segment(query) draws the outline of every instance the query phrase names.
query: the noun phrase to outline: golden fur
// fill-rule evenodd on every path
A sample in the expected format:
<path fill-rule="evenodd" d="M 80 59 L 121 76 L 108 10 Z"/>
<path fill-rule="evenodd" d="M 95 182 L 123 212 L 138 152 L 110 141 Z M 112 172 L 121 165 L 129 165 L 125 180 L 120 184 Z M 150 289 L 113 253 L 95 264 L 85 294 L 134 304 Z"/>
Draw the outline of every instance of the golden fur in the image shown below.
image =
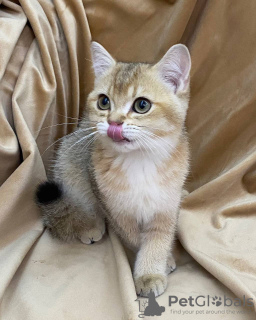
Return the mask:
<path fill-rule="evenodd" d="M 63 198 L 47 205 L 42 205 L 44 224 L 50 228 L 53 235 L 65 240 L 77 238 L 86 243 L 91 243 L 100 240 L 105 231 L 104 217 L 125 243 L 137 252 L 137 256 L 134 268 L 134 278 L 137 293 L 146 296 L 152 289 L 157 296 L 165 290 L 167 283 L 167 274 L 175 269 L 176 265 L 171 252 L 172 244 L 174 240 L 183 185 L 188 172 L 188 144 L 184 124 L 188 106 L 190 59 L 188 51 L 185 46 L 179 45 L 173 46 L 157 64 L 131 63 L 116 62 L 104 48 L 96 43 L 92 43 L 93 64 L 96 77 L 94 90 L 89 95 L 80 129 L 66 138 L 59 149 L 53 178 L 62 186 Z M 108 137 L 108 128 L 112 122 L 121 123 L 124 140 L 117 142 Z M 151 102 L 151 109 L 143 114 L 135 112 L 133 108 L 134 101 L 141 97 Z M 110 106 L 109 110 L 100 110 L 97 103 L 102 94 L 109 98 Z"/>

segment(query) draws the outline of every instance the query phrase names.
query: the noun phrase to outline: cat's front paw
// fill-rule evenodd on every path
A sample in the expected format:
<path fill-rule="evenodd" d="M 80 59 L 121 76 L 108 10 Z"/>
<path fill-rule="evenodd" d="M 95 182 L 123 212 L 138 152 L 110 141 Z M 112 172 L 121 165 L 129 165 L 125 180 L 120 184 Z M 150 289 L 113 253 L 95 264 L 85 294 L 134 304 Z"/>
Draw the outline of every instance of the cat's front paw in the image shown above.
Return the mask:
<path fill-rule="evenodd" d="M 155 296 L 158 296 L 162 294 L 165 290 L 167 286 L 167 278 L 165 275 L 159 274 L 148 274 L 141 276 L 142 277 L 135 278 L 135 283 L 136 293 L 141 296 L 147 297 L 151 290 L 154 292 Z"/>
<path fill-rule="evenodd" d="M 85 244 L 92 244 L 101 240 L 105 232 L 105 223 L 103 220 L 101 221 L 98 220 L 96 225 L 90 229 L 89 230 L 85 230 L 81 233 L 80 240 Z"/>
<path fill-rule="evenodd" d="M 167 260 L 167 265 L 166 270 L 167 274 L 169 274 L 175 270 L 176 268 L 176 263 L 173 256 L 170 254 Z"/>

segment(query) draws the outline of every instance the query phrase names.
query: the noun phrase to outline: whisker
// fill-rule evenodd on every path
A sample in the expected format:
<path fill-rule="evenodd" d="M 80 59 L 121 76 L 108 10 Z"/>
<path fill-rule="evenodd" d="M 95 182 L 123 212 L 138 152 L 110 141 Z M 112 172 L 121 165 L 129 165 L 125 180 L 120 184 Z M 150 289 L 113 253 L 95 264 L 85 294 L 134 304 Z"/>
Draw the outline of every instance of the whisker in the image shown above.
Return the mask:
<path fill-rule="evenodd" d="M 89 119 L 85 120 L 84 118 L 83 122 L 92 123 L 98 123 L 98 121 L 88 120 Z"/>
<path fill-rule="evenodd" d="M 81 152 L 85 153 L 86 151 L 90 146 L 98 137 L 96 134 L 95 136 L 93 136 L 89 142 L 83 147 Z M 96 133 L 98 133 L 97 131 Z"/>
<path fill-rule="evenodd" d="M 161 137 L 157 135 L 152 132 L 143 130 L 143 132 L 155 137 L 161 140 L 166 144 L 170 144 L 169 145 L 171 144 L 169 143 Z"/>
<path fill-rule="evenodd" d="M 149 142 L 147 143 L 151 143 L 152 146 L 154 149 L 155 147 L 158 154 L 159 152 L 163 155 L 161 156 L 165 157 L 171 154 L 168 154 L 170 153 L 164 155 L 163 153 L 161 153 L 161 152 L 161 150 L 165 152 L 166 152 L 166 150 L 162 148 L 161 147 L 163 147 L 158 145 L 157 147 L 159 147 L 157 148 L 153 145 L 152 145 L 153 141 L 155 143 L 157 142 L 151 139 L 147 141 Z M 162 174 L 161 173 L 161 177 L 166 181 L 169 181 L 169 179 L 166 175 Z M 169 173 L 169 175 L 174 176 L 174 174 L 173 173 Z M 160 146 L 161 149 L 160 150 L 158 149 Z"/>
<path fill-rule="evenodd" d="M 68 151 L 76 145 L 84 140 L 97 133 L 99 132 L 95 131 L 91 133 L 86 136 L 83 137 L 76 142 L 70 147 L 64 151 L 64 152 L 61 156 L 61 157 L 65 155 L 67 152 Z"/>
<path fill-rule="evenodd" d="M 137 126 L 140 127 L 149 129 L 153 129 L 162 131 L 166 131 L 166 130 L 161 128 L 155 127 L 141 126 Z"/>
<path fill-rule="evenodd" d="M 151 148 L 148 146 L 147 140 L 141 135 L 140 138 L 142 145 L 144 148 L 144 149 L 147 153 L 149 158 L 151 158 L 147 147 Z"/>
<path fill-rule="evenodd" d="M 80 121 L 79 125 L 80 123 L 80 127 L 81 126 L 85 124 L 98 124 L 98 121 L 87 120 L 84 120 Z"/>
<path fill-rule="evenodd" d="M 158 149 L 159 147 L 162 151 L 163 152 L 165 153 L 165 156 L 170 156 L 170 150 L 166 150 L 163 145 L 157 143 L 157 141 L 156 141 L 152 139 L 151 138 L 152 144 L 153 144 L 157 146 Z M 167 145 L 169 145 L 168 142 Z M 170 146 L 172 147 L 171 144 Z"/>
<path fill-rule="evenodd" d="M 65 150 L 64 154 L 61 155 L 60 158 L 56 159 L 52 159 L 51 162 L 55 162 L 53 164 L 49 166 L 49 170 L 52 171 L 53 171 L 55 167 L 55 163 L 58 162 L 59 162 L 59 160 L 66 152 L 67 151 L 74 146 L 74 145 L 88 137 L 89 138 L 90 138 L 92 139 L 88 141 L 90 142 L 87 142 L 85 146 L 88 146 L 89 147 L 91 143 L 97 139 L 97 136 L 90 137 L 91 134 L 88 135 L 82 138 L 77 142 L 71 146 L 71 147 L 66 150 Z M 93 133 L 98 133 L 97 131 Z M 64 137 L 66 136 L 62 137 L 62 138 L 66 138 Z M 84 150 L 85 151 L 83 147 L 83 150 L 81 152 Z M 78 132 L 73 132 L 76 133 Z"/>
<path fill-rule="evenodd" d="M 139 147 L 139 148 L 143 155 L 144 158 L 145 156 L 145 155 L 144 151 L 142 147 L 143 147 L 143 144 L 141 148 L 140 140 L 139 139 L 135 139 L 135 141 Z"/>
<path fill-rule="evenodd" d="M 171 150 L 175 152 L 172 152 L 172 155 L 172 156 L 179 155 L 182 157 L 184 157 L 184 155 L 178 150 L 176 149 L 178 148 L 174 148 L 173 145 L 168 142 L 161 137 L 159 137 L 159 136 L 152 133 L 149 133 L 158 139 L 162 140 L 163 142 L 164 143 L 171 148 Z"/>
<path fill-rule="evenodd" d="M 156 152 L 160 152 L 160 154 L 164 157 L 168 156 L 170 154 L 164 149 L 163 149 L 161 145 L 159 145 L 155 146 L 155 142 L 156 143 L 153 139 L 149 138 L 143 131 L 142 136 L 145 138 L 143 139 L 147 139 L 148 145 L 152 146 L 156 151 Z M 152 153 L 156 153 L 152 150 L 151 148 Z M 160 151 L 159 149 L 160 147 Z"/>
<path fill-rule="evenodd" d="M 59 141 L 65 138 L 67 136 L 64 136 L 58 139 L 45 149 L 43 153 L 41 154 L 41 158 L 45 153 L 46 151 Z"/>
<path fill-rule="evenodd" d="M 72 122 L 74 123 L 68 122 L 70 123 L 65 123 L 57 124 L 49 126 L 42 128 L 34 133 L 39 133 L 39 132 L 48 128 L 59 126 L 66 125 L 77 124 L 77 122 Z"/>
<path fill-rule="evenodd" d="M 79 118 L 71 117 L 60 114 L 56 112 L 55 113 L 55 114 L 66 118 L 69 119 L 71 119 L 79 121 L 80 119 Z"/>
<path fill-rule="evenodd" d="M 145 132 L 150 135 L 156 137 L 156 138 L 161 140 L 165 144 L 171 148 L 173 150 L 174 148 L 172 144 L 165 140 L 161 137 L 151 132 L 143 130 L 143 132 Z M 174 151 L 173 155 L 176 155 L 176 153 L 180 155 L 182 157 L 184 157 L 184 155 L 176 149 L 175 148 L 175 153 Z"/>
<path fill-rule="evenodd" d="M 147 147 L 149 148 L 152 153 L 154 153 L 154 152 L 151 148 L 149 144 L 149 140 L 147 136 L 146 138 L 146 136 L 142 134 L 141 137 L 141 138 L 144 142 Z"/>
<path fill-rule="evenodd" d="M 172 146 L 172 150 L 171 153 L 168 152 L 168 155 L 172 157 L 179 156 L 182 158 L 184 158 L 184 156 L 181 152 L 176 149 L 178 148 L 173 148 Z M 158 145 L 158 147 L 159 147 L 164 151 L 168 151 L 166 150 L 164 149 L 162 145 Z M 154 143 L 158 143 L 156 141 L 152 140 Z"/>
<path fill-rule="evenodd" d="M 65 138 L 67 135 L 64 136 L 58 139 L 45 149 L 43 153 L 40 155 L 43 156 L 46 151 L 59 141 Z M 91 128 L 83 129 L 79 130 L 79 132 L 83 131 L 87 131 L 92 129 L 97 127 L 89 127 Z M 76 134 L 78 134 L 78 131 L 76 131 L 72 133 L 68 136 L 70 136 Z"/>
<path fill-rule="evenodd" d="M 152 147 L 156 149 L 156 151 L 161 153 L 163 157 L 167 157 L 171 155 L 170 154 L 165 148 L 164 150 L 164 147 L 158 144 L 157 143 L 157 142 L 152 139 L 150 139 L 151 143 L 152 146 L 154 146 Z"/>

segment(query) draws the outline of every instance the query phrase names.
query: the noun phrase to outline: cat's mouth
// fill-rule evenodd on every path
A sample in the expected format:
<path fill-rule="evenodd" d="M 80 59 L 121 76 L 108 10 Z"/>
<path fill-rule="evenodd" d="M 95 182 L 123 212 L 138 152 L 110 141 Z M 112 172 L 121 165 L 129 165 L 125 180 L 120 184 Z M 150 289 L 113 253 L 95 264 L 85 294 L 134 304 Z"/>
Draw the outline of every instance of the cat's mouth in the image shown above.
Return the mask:
<path fill-rule="evenodd" d="M 110 137 L 114 142 L 121 143 L 125 143 L 130 142 L 130 140 L 124 136 L 123 132 L 123 128 L 122 124 L 119 124 L 115 122 L 111 122 L 109 126 L 107 132 L 108 137 Z"/>
<path fill-rule="evenodd" d="M 123 145 L 128 144 L 132 142 L 131 140 L 123 136 L 122 139 L 119 139 L 117 140 L 110 137 L 113 143 L 117 144 L 118 145 Z"/>
<path fill-rule="evenodd" d="M 112 140 L 115 142 L 120 144 L 129 143 L 131 142 L 129 139 L 124 137 L 122 140 L 117 140 L 119 141 Z"/>

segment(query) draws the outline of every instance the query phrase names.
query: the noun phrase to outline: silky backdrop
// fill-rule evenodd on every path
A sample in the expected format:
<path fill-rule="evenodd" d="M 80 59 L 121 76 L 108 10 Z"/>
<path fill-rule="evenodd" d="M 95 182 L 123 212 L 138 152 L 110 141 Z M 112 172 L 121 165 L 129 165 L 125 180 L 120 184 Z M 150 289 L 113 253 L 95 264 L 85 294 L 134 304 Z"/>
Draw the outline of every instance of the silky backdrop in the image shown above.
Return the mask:
<path fill-rule="evenodd" d="M 168 296 L 173 295 L 181 298 L 208 296 L 236 298 L 255 299 L 256 293 L 256 61 L 256 4 L 255 0 L 101 0 L 0 0 L 0 271 L 0 320 L 129 320 L 138 319 L 139 308 L 126 251 L 111 230 L 100 243 L 88 246 L 81 243 L 65 244 L 51 238 L 42 226 L 39 211 L 34 203 L 35 187 L 49 175 L 55 148 L 59 145 L 53 143 L 75 129 L 86 105 L 86 98 L 92 88 L 94 77 L 91 65 L 90 44 L 92 39 L 102 44 L 117 60 L 155 62 L 175 43 L 184 43 L 189 47 L 192 59 L 191 86 L 191 101 L 187 118 L 187 125 L 191 149 L 191 172 L 185 185 L 190 194 L 183 200 L 175 250 L 178 269 L 168 277 L 168 290 L 156 300 L 166 309 L 159 319 L 249 319 L 255 319 L 255 309 L 242 306 L 232 307 L 216 306 L 194 307 L 168 306 Z"/>

